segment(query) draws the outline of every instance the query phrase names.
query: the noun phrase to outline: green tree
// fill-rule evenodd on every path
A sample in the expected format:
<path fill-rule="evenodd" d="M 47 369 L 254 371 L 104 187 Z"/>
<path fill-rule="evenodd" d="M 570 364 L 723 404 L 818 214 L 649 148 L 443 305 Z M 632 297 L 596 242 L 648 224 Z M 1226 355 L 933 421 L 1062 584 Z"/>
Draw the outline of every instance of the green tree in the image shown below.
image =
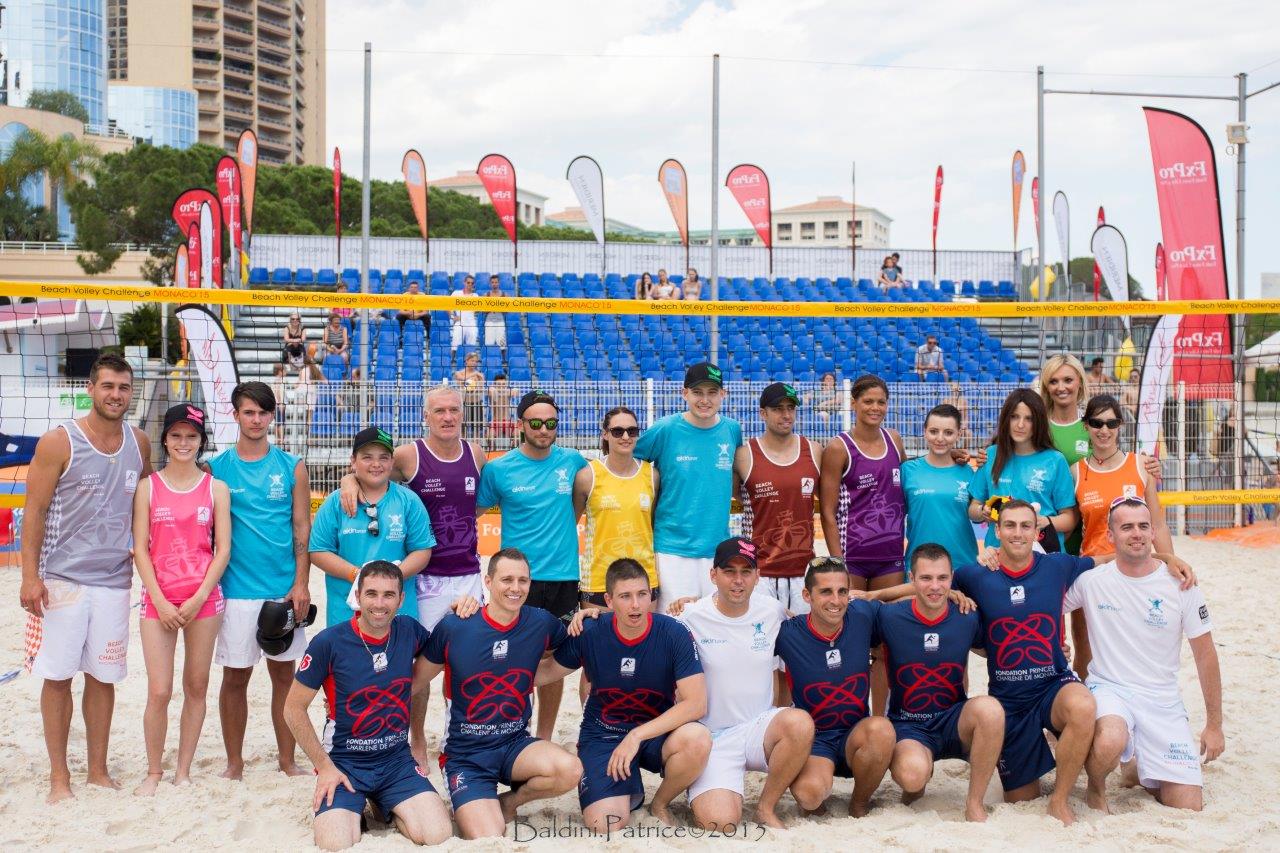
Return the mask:
<path fill-rule="evenodd" d="M 121 349 L 126 346 L 147 346 L 150 357 L 159 358 L 161 349 L 160 344 L 160 306 L 156 303 L 146 303 L 123 315 L 117 321 L 118 342 Z M 168 314 L 167 329 L 168 347 L 167 354 L 169 364 L 179 361 L 181 342 L 179 322 L 175 314 L 177 306 L 173 305 L 163 306 Z"/>
<path fill-rule="evenodd" d="M 87 110 L 77 96 L 68 91 L 62 90 L 35 90 L 28 95 L 25 106 L 32 109 L 51 112 L 76 119 L 83 123 L 87 123 L 90 117 Z"/>
<path fill-rule="evenodd" d="M 58 228 L 56 218 L 52 212 L 45 208 L 32 205 L 18 193 L 0 193 L 0 239 L 8 241 L 52 242 L 58 239 Z"/>
<path fill-rule="evenodd" d="M 1069 266 L 1070 276 L 1078 293 L 1082 287 L 1088 298 L 1092 300 L 1094 257 L 1077 257 L 1072 259 Z M 1116 300 L 1142 300 L 1146 299 L 1140 282 L 1130 274 L 1128 278 L 1129 288 L 1129 294 L 1112 294 Z M 1102 293 L 1106 293 L 1104 281 Z"/>

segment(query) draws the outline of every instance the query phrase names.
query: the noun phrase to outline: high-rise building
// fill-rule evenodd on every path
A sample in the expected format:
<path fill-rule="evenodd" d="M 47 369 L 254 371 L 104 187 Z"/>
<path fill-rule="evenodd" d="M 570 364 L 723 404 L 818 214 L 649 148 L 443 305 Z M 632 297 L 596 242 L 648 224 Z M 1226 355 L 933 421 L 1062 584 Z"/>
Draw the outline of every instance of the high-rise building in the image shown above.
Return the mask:
<path fill-rule="evenodd" d="M 262 162 L 325 164 L 325 0 L 106 0 L 108 70 L 114 119 L 132 135 L 154 138 L 157 144 L 180 144 L 168 140 L 188 138 L 231 151 L 243 129 L 252 127 L 258 136 Z M 194 117 L 187 131 L 188 115 Z"/>
<path fill-rule="evenodd" d="M 0 24 L 0 56 L 4 60 L 5 78 L 3 89 L 8 93 L 8 105 L 22 107 L 32 91 L 67 90 L 77 97 L 88 112 L 90 126 L 104 128 L 108 119 L 107 102 L 104 0 L 3 0 L 3 20 Z"/>

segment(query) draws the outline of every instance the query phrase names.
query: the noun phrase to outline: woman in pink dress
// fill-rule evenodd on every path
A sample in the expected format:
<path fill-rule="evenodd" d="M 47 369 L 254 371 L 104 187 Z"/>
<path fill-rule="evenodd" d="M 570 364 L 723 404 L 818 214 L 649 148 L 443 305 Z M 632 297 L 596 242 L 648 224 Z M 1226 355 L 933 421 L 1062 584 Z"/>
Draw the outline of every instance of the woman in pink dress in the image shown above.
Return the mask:
<path fill-rule="evenodd" d="M 206 695 L 215 643 L 221 625 L 224 602 L 218 583 L 228 561 L 230 545 L 229 488 L 198 467 L 197 462 L 207 443 L 205 411 L 191 404 L 179 404 L 166 411 L 161 439 L 168 461 L 164 468 L 139 483 L 134 500 L 133 532 L 136 569 L 143 584 L 140 632 L 148 680 L 148 695 L 143 724 L 148 763 L 148 774 L 134 793 L 153 796 L 163 775 L 162 764 L 174 670 L 175 652 L 179 631 L 184 638 L 183 696 L 175 784 L 186 784 L 206 712 Z"/>

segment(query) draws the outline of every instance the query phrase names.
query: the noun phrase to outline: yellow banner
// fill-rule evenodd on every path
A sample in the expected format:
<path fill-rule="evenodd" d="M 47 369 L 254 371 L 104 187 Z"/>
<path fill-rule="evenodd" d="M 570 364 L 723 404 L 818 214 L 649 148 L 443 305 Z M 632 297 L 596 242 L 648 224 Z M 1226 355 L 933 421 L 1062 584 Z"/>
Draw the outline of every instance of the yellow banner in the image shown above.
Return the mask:
<path fill-rule="evenodd" d="M 1280 313 L 1280 300 L 1218 300 L 1153 302 L 1143 301 L 1072 303 L 1052 302 L 938 302 L 916 303 L 821 302 L 755 302 L 558 298 L 418 296 L 276 290 L 202 289 L 118 285 L 43 283 L 0 281 L 0 295 L 16 298 L 34 298 L 240 305 L 269 305 L 330 308 L 344 307 L 375 310 L 411 308 L 446 311 L 520 312 L 700 316 L 841 317 L 974 317 L 1136 316 L 1174 314 L 1249 314 Z"/>

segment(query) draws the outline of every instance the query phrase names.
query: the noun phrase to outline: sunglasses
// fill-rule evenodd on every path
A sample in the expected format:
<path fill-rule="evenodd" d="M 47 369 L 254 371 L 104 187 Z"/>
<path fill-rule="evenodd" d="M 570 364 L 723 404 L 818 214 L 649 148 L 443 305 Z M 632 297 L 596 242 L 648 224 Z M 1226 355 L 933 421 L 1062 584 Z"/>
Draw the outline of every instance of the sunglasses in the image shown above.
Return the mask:
<path fill-rule="evenodd" d="M 531 429 L 536 430 L 545 428 L 549 431 L 554 431 L 558 428 L 559 418 L 548 418 L 544 419 L 538 418 L 527 418 L 523 420 Z"/>
<path fill-rule="evenodd" d="M 1113 430 L 1117 429 L 1122 425 L 1123 421 L 1117 418 L 1104 419 L 1096 418 L 1089 418 L 1086 422 L 1089 427 L 1096 429 L 1100 429 L 1105 428 Z"/>
<path fill-rule="evenodd" d="M 844 560 L 836 557 L 828 556 L 822 556 L 811 559 L 807 565 L 807 569 L 818 571 L 829 569 L 847 570 L 847 565 Z"/>
<path fill-rule="evenodd" d="M 364 507 L 365 514 L 370 520 L 366 532 L 375 537 L 379 536 L 380 530 L 378 520 L 377 505 L 369 505 Z"/>
<path fill-rule="evenodd" d="M 1136 496 L 1122 496 L 1113 500 L 1110 504 L 1108 511 L 1109 516 L 1116 509 L 1122 506 L 1136 506 L 1149 507 L 1145 500 Z"/>
<path fill-rule="evenodd" d="M 641 429 L 637 426 L 629 427 L 611 427 L 607 429 L 611 437 L 619 439 L 625 436 L 635 438 L 639 436 Z"/>

